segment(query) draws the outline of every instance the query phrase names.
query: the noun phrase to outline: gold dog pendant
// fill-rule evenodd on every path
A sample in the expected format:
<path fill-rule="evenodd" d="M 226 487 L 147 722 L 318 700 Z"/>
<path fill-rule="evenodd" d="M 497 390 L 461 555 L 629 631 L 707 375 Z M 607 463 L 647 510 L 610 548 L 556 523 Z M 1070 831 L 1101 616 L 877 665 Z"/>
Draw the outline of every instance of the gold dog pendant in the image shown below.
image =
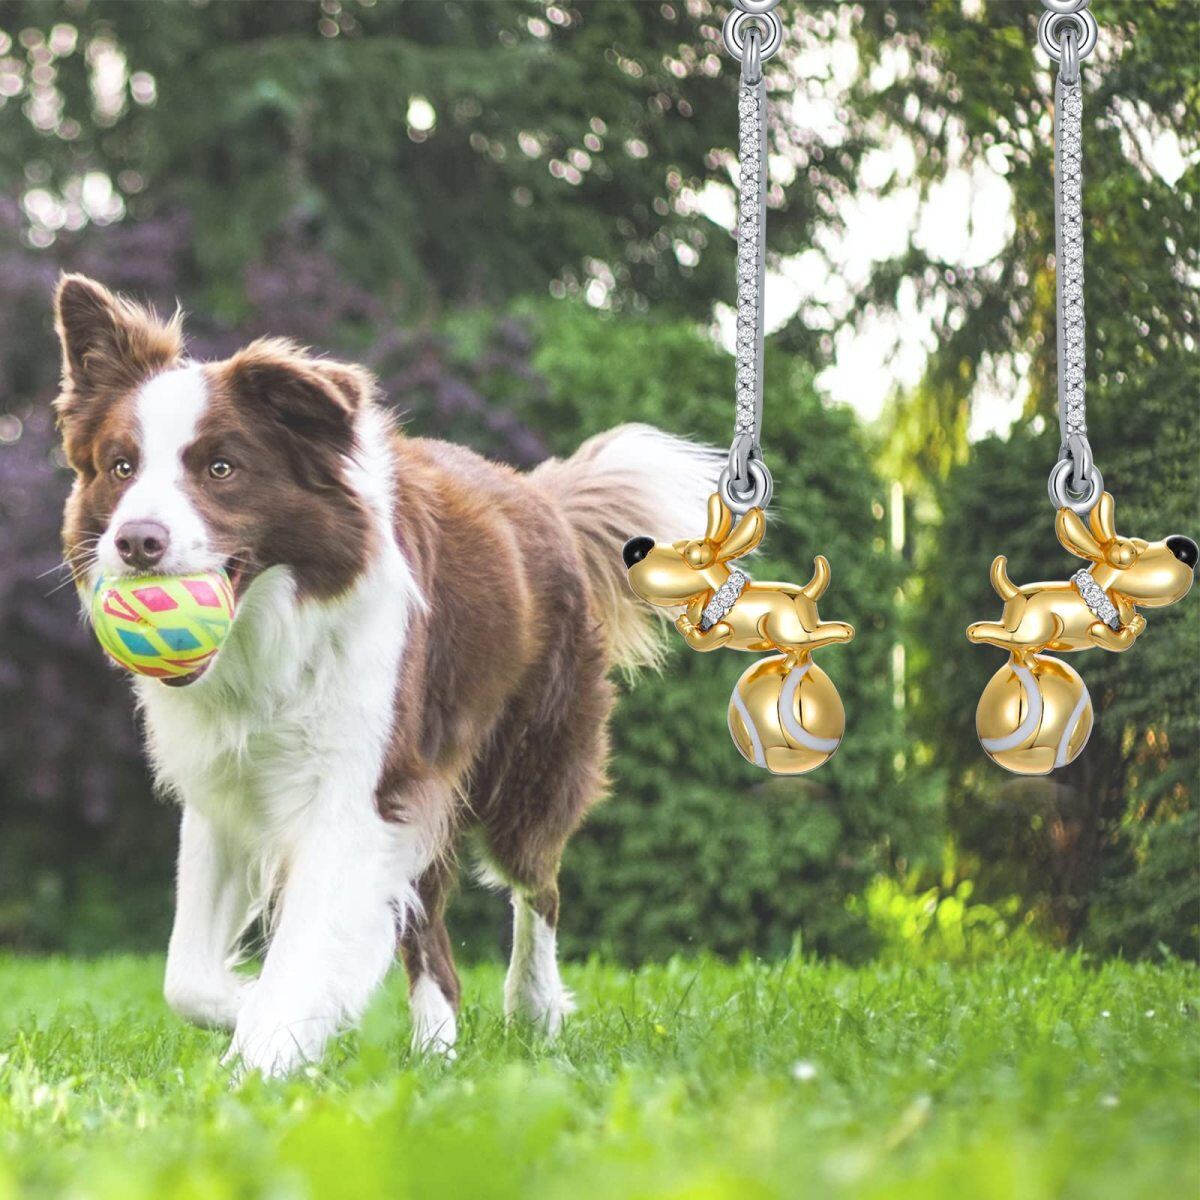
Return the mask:
<path fill-rule="evenodd" d="M 1009 652 L 1009 661 L 989 681 L 980 699 L 976 717 L 977 732 L 985 752 L 1004 769 L 1023 775 L 1044 775 L 1075 760 L 1086 744 L 1095 720 L 1089 693 L 1078 672 L 1044 652 L 1063 653 L 1098 647 L 1119 653 L 1130 648 L 1147 626 L 1137 607 L 1162 607 L 1179 601 L 1191 589 L 1198 552 L 1194 540 L 1177 534 L 1156 542 L 1121 537 L 1116 533 L 1114 498 L 1105 491 L 1091 511 L 1086 525 L 1071 508 L 1057 510 L 1056 533 L 1064 548 L 1091 564 L 1064 582 L 1033 583 L 1019 588 L 1008 579 L 1005 556 L 995 558 L 990 573 L 992 585 L 1005 604 L 1000 621 L 973 623 L 966 632 L 971 642 L 992 644 Z"/>
<path fill-rule="evenodd" d="M 854 631 L 848 623 L 820 621 L 816 604 L 830 582 L 830 567 L 823 555 L 815 558 L 813 579 L 802 587 L 786 583 L 751 581 L 745 572 L 728 564 L 758 547 L 766 531 L 764 510 L 751 507 L 737 523 L 718 492 L 709 498 L 707 527 L 703 538 L 657 546 L 651 538 L 637 537 L 626 543 L 623 554 L 631 589 L 645 601 L 663 608 L 686 607 L 675 626 L 693 650 L 708 651 L 724 648 L 750 652 L 776 652 L 745 670 L 731 696 L 728 713 L 729 730 L 741 755 L 755 765 L 783 775 L 803 774 L 825 763 L 838 748 L 845 730 L 845 711 L 831 678 L 810 657 L 821 646 L 851 641 Z"/>

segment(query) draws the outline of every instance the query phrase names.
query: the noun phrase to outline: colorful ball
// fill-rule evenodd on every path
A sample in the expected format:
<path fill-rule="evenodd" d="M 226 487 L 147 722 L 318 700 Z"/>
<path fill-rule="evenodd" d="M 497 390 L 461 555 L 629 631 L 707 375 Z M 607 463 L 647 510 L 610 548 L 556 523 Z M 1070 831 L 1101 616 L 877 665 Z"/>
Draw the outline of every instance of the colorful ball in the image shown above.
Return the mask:
<path fill-rule="evenodd" d="M 178 576 L 100 578 L 93 590 L 90 615 L 98 641 L 113 660 L 131 672 L 160 679 L 181 678 L 203 669 L 219 650 L 231 627 L 235 606 L 234 592 L 225 571 Z"/>
<path fill-rule="evenodd" d="M 743 673 L 732 694 L 728 712 L 729 730 L 740 753 L 750 762 L 777 774 L 788 775 L 806 773 L 825 763 L 839 747 L 845 728 L 845 714 L 841 699 L 829 676 L 809 658 L 796 665 L 783 654 L 758 661 Z"/>
<path fill-rule="evenodd" d="M 1079 674 L 1064 662 L 1051 656 L 1034 656 L 1028 666 L 1011 659 L 992 676 L 981 697 L 976 714 L 977 733 L 988 757 L 1007 770 L 1024 775 L 1044 775 L 1073 761 L 1086 746 L 1095 719 L 1089 693 Z"/>

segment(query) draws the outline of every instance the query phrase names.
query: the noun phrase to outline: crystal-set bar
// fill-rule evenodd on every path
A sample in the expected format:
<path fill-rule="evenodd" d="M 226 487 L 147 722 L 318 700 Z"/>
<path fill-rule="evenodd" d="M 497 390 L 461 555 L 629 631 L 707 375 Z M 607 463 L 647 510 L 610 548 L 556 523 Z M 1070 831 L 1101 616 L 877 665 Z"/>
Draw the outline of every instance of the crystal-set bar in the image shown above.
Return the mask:
<path fill-rule="evenodd" d="M 1060 426 L 1063 443 L 1072 435 L 1086 435 L 1085 384 L 1085 339 L 1083 275 L 1082 165 L 1081 150 L 1082 104 L 1080 82 L 1065 84 L 1060 70 L 1056 85 L 1055 137 L 1056 257 L 1058 308 L 1058 355 Z"/>
<path fill-rule="evenodd" d="M 737 221 L 737 258 L 736 401 L 735 436 L 747 433 L 758 436 L 762 406 L 763 298 L 765 247 L 766 169 L 765 113 L 766 101 L 764 80 L 761 76 L 757 83 L 742 82 L 739 92 L 739 199 Z"/>
<path fill-rule="evenodd" d="M 1096 617 L 1115 631 L 1121 628 L 1119 612 L 1108 596 L 1099 586 L 1086 568 L 1081 568 L 1070 579 L 1083 598 L 1089 609 Z"/>

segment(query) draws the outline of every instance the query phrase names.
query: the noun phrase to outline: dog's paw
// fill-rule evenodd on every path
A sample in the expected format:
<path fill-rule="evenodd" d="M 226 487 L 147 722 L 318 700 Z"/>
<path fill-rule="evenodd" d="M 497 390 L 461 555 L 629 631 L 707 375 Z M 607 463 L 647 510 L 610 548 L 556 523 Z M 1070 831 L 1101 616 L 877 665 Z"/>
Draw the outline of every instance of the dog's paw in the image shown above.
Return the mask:
<path fill-rule="evenodd" d="M 455 1011 L 434 980 L 428 976 L 422 976 L 417 982 L 410 995 L 410 1009 L 412 1021 L 412 1049 L 419 1054 L 437 1055 L 452 1061 L 456 1056 L 454 1047 L 457 1036 L 457 1021 Z"/>
<path fill-rule="evenodd" d="M 509 994 L 506 998 L 506 1012 L 509 1020 L 528 1024 L 551 1041 L 559 1036 L 568 1017 L 574 1012 L 576 1007 L 573 993 L 560 986 L 551 990 L 522 991 Z"/>
<path fill-rule="evenodd" d="M 233 1067 L 235 1081 L 254 1071 L 268 1078 L 282 1078 L 304 1064 L 319 1061 L 330 1036 L 336 1031 L 336 1020 L 318 1015 L 295 1015 L 260 1002 L 262 993 L 255 993 L 246 1003 L 238 1020 L 233 1039 L 222 1060 L 222 1064 Z"/>

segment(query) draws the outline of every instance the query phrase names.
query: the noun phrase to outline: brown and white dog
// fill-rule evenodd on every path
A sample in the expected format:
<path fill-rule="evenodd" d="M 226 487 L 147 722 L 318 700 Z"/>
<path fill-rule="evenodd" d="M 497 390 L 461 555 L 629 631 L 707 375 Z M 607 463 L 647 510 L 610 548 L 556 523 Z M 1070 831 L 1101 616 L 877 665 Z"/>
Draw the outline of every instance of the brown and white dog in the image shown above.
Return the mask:
<path fill-rule="evenodd" d="M 77 476 L 65 514 L 65 554 L 84 590 L 98 573 L 182 573 L 227 567 L 239 600 L 234 629 L 208 670 L 176 687 L 138 677 L 136 688 L 157 780 L 182 806 L 176 911 L 166 967 L 165 998 L 186 1019 L 232 1030 L 231 1061 L 274 1075 L 320 1056 L 329 1036 L 359 1016 L 399 948 L 408 970 L 415 1044 L 448 1050 L 455 1040 L 459 987 L 443 916 L 457 834 L 477 828 L 485 872 L 512 891 L 514 933 L 505 1009 L 556 1034 L 571 1006 L 556 964 L 557 874 L 564 845 L 605 786 L 611 668 L 651 661 L 657 644 L 652 618 L 626 588 L 620 547 L 637 530 L 675 541 L 701 522 L 717 470 L 713 453 L 644 426 L 622 426 L 525 475 L 447 443 L 403 437 L 375 399 L 373 379 L 357 367 L 316 358 L 286 341 L 259 341 L 225 361 L 198 364 L 185 357 L 179 318 L 166 322 L 81 276 L 66 276 L 56 296 L 64 375 L 57 406 L 67 457 Z M 233 971 L 241 936 L 258 916 L 267 916 L 270 943 L 257 980 Z"/>

